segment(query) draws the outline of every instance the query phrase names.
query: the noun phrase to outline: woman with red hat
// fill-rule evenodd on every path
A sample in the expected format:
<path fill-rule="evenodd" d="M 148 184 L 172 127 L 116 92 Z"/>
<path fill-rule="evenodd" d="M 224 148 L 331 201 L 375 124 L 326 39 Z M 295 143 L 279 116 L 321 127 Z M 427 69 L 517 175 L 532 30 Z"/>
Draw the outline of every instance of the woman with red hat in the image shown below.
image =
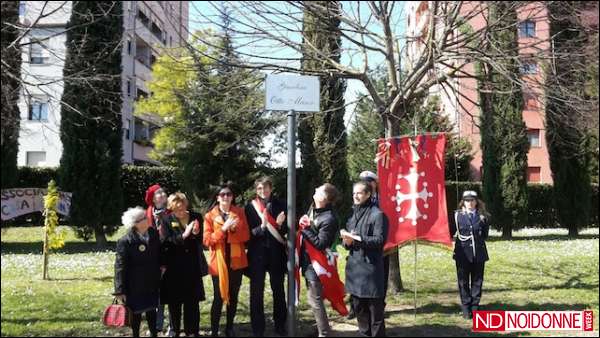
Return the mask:
<path fill-rule="evenodd" d="M 164 216 L 168 216 L 169 212 L 167 208 L 167 195 L 163 188 L 159 184 L 154 184 L 147 189 L 145 195 L 145 201 L 147 206 L 146 215 L 150 227 L 153 227 L 159 230 Z M 159 304 L 157 313 L 156 328 L 158 332 L 162 332 L 164 324 L 164 311 L 165 307 L 163 303 Z M 168 335 L 172 331 L 172 327 L 169 325 Z"/>

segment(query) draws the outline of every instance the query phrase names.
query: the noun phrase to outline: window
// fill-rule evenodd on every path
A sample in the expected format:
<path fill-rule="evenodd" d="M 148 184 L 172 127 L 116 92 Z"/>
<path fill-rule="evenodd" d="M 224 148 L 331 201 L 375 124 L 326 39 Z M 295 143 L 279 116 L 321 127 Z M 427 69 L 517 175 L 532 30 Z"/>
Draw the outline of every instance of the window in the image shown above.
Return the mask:
<path fill-rule="evenodd" d="M 138 17 L 143 24 L 147 27 L 149 26 L 150 22 L 149 18 L 146 15 L 142 10 L 138 8 Z"/>
<path fill-rule="evenodd" d="M 540 129 L 528 129 L 527 134 L 530 146 L 535 148 L 539 148 L 541 146 L 540 141 Z"/>
<path fill-rule="evenodd" d="M 131 137 L 130 133 L 131 129 L 131 125 L 132 123 L 131 119 L 127 119 L 126 122 L 126 124 L 124 130 L 125 137 L 128 141 Z"/>
<path fill-rule="evenodd" d="M 537 72 L 537 64 L 534 62 L 523 62 L 520 68 L 521 74 L 536 74 Z"/>
<path fill-rule="evenodd" d="M 134 136 L 136 141 L 148 141 L 150 136 L 149 129 L 149 123 L 145 121 L 140 120 L 136 120 L 135 123 L 135 132 Z"/>
<path fill-rule="evenodd" d="M 527 181 L 529 182 L 536 183 L 540 183 L 541 181 L 541 167 L 528 167 L 527 170 Z"/>
<path fill-rule="evenodd" d="M 535 29 L 536 25 L 534 21 L 528 20 L 524 21 L 519 23 L 519 37 L 535 37 Z"/>
<path fill-rule="evenodd" d="M 131 81 L 129 80 L 127 80 L 127 96 L 131 96 Z"/>
<path fill-rule="evenodd" d="M 40 151 L 32 151 L 30 152 L 26 152 L 26 165 L 30 167 L 37 167 L 45 165 L 46 159 L 46 152 Z"/>
<path fill-rule="evenodd" d="M 19 4 L 19 16 L 24 16 L 26 12 L 26 2 L 24 1 L 20 1 Z"/>
<path fill-rule="evenodd" d="M 49 52 L 46 46 L 42 42 L 37 40 L 36 38 L 32 38 L 30 46 L 30 64 L 47 64 L 49 61 Z"/>
<path fill-rule="evenodd" d="M 145 91 L 139 88 L 137 88 L 136 100 L 137 99 L 144 99 L 148 97 L 148 93 Z"/>
<path fill-rule="evenodd" d="M 29 104 L 29 114 L 28 119 L 32 121 L 47 121 L 48 117 L 48 101 L 40 98 L 31 98 Z"/>
<path fill-rule="evenodd" d="M 132 53 L 132 42 L 131 40 L 127 40 L 127 51 L 128 55 L 131 55 Z"/>
<path fill-rule="evenodd" d="M 524 92 L 523 96 L 524 102 L 523 110 L 537 110 L 538 108 L 538 103 L 537 98 L 535 94 L 530 92 Z"/>

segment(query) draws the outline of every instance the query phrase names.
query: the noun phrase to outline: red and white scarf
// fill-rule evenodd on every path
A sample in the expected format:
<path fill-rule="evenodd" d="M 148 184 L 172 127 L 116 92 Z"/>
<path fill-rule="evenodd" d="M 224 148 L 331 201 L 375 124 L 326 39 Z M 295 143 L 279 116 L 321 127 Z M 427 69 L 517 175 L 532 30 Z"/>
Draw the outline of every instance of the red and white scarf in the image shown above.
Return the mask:
<path fill-rule="evenodd" d="M 265 226 L 269 232 L 277 241 L 283 245 L 287 244 L 278 231 L 279 227 L 280 227 L 277 223 L 275 219 L 268 211 L 265 204 L 264 205 L 263 201 L 258 197 L 251 202 L 254 208 L 261 220 L 261 225 L 265 224 Z"/>
<path fill-rule="evenodd" d="M 333 309 L 343 316 L 348 315 L 348 310 L 344 301 L 345 290 L 343 282 L 340 279 L 337 268 L 337 254 L 329 249 L 322 251 L 318 250 L 310 242 L 303 239 L 301 231 L 298 231 L 296 238 L 295 268 L 296 290 L 296 297 L 295 304 L 297 307 L 300 294 L 300 272 L 299 259 L 301 254 L 300 250 L 302 243 L 309 257 L 312 266 L 318 276 L 323 288 L 323 298 L 329 300 Z M 304 215 L 300 220 L 300 223 L 309 222 L 313 223 L 308 216 Z"/>

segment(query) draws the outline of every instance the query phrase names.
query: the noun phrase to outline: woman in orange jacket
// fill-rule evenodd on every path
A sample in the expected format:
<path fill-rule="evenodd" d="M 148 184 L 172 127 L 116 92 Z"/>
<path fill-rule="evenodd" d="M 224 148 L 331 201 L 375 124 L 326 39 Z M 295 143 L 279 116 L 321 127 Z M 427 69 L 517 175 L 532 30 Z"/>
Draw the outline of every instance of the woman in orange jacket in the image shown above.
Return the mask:
<path fill-rule="evenodd" d="M 219 324 L 223 302 L 227 305 L 226 335 L 231 337 L 235 335 L 233 328 L 237 306 L 238 296 L 243 274 L 243 269 L 248 266 L 245 244 L 250 238 L 249 229 L 245 214 L 244 209 L 234 205 L 235 195 L 230 185 L 222 185 L 218 189 L 210 209 L 204 218 L 204 232 L 203 241 L 205 246 L 209 248 L 209 272 L 212 276 L 214 295 L 211 311 L 211 326 L 212 336 L 218 336 Z"/>

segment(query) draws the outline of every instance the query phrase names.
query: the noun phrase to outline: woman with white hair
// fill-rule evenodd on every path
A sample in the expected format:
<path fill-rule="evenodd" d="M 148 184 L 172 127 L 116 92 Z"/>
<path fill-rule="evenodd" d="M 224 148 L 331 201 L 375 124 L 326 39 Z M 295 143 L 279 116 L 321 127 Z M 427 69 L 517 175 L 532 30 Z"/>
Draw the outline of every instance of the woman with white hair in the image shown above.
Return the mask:
<path fill-rule="evenodd" d="M 161 273 L 160 268 L 160 242 L 159 235 L 156 229 L 149 226 L 145 210 L 140 207 L 127 209 L 122 216 L 122 223 L 129 228 L 126 234 L 117 241 L 114 284 L 115 289 L 114 295 L 125 303 L 132 312 L 131 325 L 134 337 L 138 337 L 140 328 L 142 312 L 146 314 L 146 318 L 152 337 L 157 337 L 156 324 L 156 310 L 158 302 Z"/>

